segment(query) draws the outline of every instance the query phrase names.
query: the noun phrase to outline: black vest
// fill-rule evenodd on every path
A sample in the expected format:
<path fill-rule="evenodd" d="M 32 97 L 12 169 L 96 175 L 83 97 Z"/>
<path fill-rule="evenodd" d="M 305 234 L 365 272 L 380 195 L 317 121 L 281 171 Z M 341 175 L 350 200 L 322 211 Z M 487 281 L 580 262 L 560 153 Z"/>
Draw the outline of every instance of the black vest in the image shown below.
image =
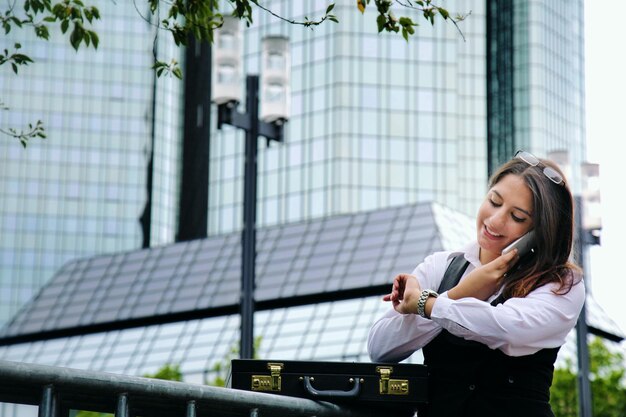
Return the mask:
<path fill-rule="evenodd" d="M 499 350 L 493 350 L 480 343 L 467 341 L 444 330 L 422 349 L 429 372 L 429 403 L 427 417 L 554 417 L 549 402 L 554 366 L 559 348 L 543 349 L 534 354 L 518 357 L 507 356 Z M 467 262 L 462 255 L 453 259 L 447 270 L 439 290 L 442 292 L 456 284 L 467 267 Z M 491 303 L 496 305 L 507 301 L 499 297 Z"/>

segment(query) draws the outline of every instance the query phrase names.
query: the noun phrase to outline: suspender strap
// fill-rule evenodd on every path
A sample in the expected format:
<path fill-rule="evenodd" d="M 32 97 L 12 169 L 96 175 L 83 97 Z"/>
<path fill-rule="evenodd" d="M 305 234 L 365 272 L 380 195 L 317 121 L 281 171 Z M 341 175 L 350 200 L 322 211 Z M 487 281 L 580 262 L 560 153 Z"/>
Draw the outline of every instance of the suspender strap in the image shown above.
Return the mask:
<path fill-rule="evenodd" d="M 469 261 L 467 261 L 463 255 L 456 255 L 448 266 L 437 292 L 440 294 L 456 286 L 460 280 L 469 265 Z M 491 302 L 491 305 L 495 306 L 504 302 L 507 300 L 502 294 Z"/>
<path fill-rule="evenodd" d="M 451 262 L 448 266 L 445 273 L 441 283 L 437 292 L 440 294 L 452 288 L 457 285 L 463 275 L 463 274 L 469 265 L 469 260 L 468 262 L 462 254 L 454 257 Z"/>

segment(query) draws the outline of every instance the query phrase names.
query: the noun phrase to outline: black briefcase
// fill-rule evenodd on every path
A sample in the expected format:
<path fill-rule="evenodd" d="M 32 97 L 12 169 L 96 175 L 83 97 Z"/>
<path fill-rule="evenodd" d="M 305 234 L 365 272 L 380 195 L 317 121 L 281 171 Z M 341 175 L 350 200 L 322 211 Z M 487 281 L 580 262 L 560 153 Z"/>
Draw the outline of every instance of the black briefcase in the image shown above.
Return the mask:
<path fill-rule="evenodd" d="M 231 361 L 231 388 L 313 399 L 338 403 L 345 402 L 368 407 L 372 406 L 393 409 L 406 410 L 411 413 L 417 411 L 427 403 L 428 392 L 427 388 L 427 370 L 425 365 L 342 362 L 259 360 L 236 359 Z"/>

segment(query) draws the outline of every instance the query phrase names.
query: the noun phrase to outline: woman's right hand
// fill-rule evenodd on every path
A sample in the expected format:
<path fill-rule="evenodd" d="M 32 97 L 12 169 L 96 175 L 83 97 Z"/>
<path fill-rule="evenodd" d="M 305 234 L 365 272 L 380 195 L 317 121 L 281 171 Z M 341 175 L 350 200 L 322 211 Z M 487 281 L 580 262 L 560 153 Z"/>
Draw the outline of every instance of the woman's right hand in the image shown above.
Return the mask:
<path fill-rule="evenodd" d="M 417 308 L 418 300 L 421 294 L 422 290 L 417 279 L 414 275 L 406 274 L 399 274 L 394 279 L 391 292 L 383 297 L 383 301 L 391 301 L 394 309 L 401 314 L 413 314 L 417 313 Z"/>

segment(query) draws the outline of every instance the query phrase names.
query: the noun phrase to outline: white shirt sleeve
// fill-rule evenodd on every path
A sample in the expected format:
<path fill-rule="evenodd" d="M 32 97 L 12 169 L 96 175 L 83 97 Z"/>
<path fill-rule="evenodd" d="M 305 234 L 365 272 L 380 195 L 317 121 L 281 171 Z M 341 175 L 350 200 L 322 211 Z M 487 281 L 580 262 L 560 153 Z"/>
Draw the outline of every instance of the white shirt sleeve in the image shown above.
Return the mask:
<path fill-rule="evenodd" d="M 431 314 L 431 319 L 454 335 L 482 343 L 493 349 L 499 349 L 509 356 L 520 356 L 532 354 L 544 348 L 554 348 L 564 344 L 567 335 L 575 325 L 585 299 L 585 289 L 583 281 L 579 280 L 567 294 L 554 294 L 559 285 L 552 283 L 536 289 L 523 298 L 512 298 L 494 307 L 490 303 L 473 298 L 454 300 L 449 299 L 446 292 L 436 299 Z"/>
<path fill-rule="evenodd" d="M 576 283 L 567 294 L 555 294 L 556 284 L 548 284 L 536 289 L 523 298 L 510 298 L 505 303 L 494 306 L 487 302 L 472 298 L 453 300 L 447 297 L 447 292 L 440 295 L 435 301 L 430 320 L 413 314 L 402 315 L 392 308 L 371 327 L 368 337 L 368 350 L 371 360 L 375 362 L 397 362 L 405 359 L 435 338 L 444 328 L 456 336 L 482 343 L 493 349 L 498 349 L 510 356 L 520 356 L 532 354 L 544 348 L 558 347 L 565 343 L 566 336 L 575 325 L 585 299 L 585 288 L 581 278 L 576 276 Z M 437 252 L 427 258 L 411 273 L 417 277 L 422 288 L 437 290 L 446 268 L 450 252 Z M 463 279 L 475 266 L 476 259 L 470 255 L 472 263 L 465 272 Z"/>
<path fill-rule="evenodd" d="M 368 350 L 371 360 L 375 362 L 398 362 L 405 359 L 436 337 L 441 332 L 442 327 L 433 321 L 414 314 L 400 314 L 392 308 L 373 324 L 368 336 Z M 418 265 L 411 274 L 416 276 L 422 288 L 437 289 L 447 266 L 447 260 L 449 252 L 438 252 L 426 258 L 422 264 Z"/>

